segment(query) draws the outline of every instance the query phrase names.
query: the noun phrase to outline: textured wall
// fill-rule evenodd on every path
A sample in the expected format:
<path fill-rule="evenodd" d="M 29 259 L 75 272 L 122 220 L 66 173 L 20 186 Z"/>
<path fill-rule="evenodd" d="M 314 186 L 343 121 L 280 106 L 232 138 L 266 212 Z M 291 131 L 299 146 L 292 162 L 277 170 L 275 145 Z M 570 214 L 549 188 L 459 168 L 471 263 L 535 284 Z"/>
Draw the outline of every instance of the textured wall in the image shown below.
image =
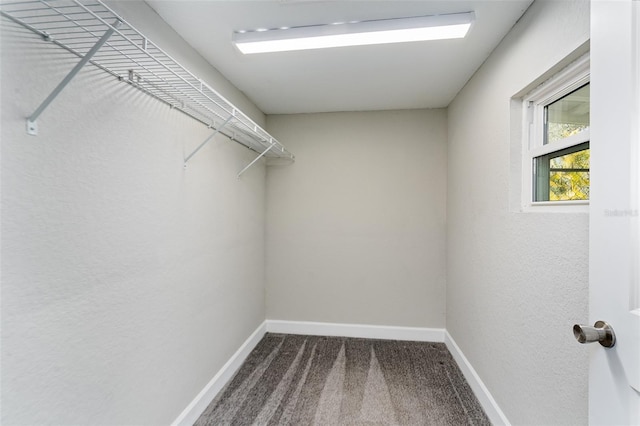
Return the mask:
<path fill-rule="evenodd" d="M 237 180 L 236 173 L 256 155 L 229 140 L 217 139 L 193 158 L 185 171 L 182 158 L 211 133 L 204 126 L 93 67 L 85 68 L 39 119 L 40 136 L 27 136 L 24 121 L 78 60 L 2 19 L 1 56 L 2 299 L 1 304 L 2 342 L 1 360 L 2 424 L 167 424 L 172 422 L 264 319 L 264 222 L 265 168 L 260 163 Z M 129 2 L 124 13 L 137 26 L 151 28 L 168 51 L 181 56 L 207 80 L 225 87 L 225 95 L 241 104 L 249 102 L 195 55 L 143 2 Z"/>
<path fill-rule="evenodd" d="M 296 154 L 296 164 L 285 167 L 269 167 L 267 175 L 267 315 L 269 319 L 428 327 L 444 327 L 446 192 L 446 110 L 417 110 L 268 116 L 267 129 Z"/>
<path fill-rule="evenodd" d="M 512 201 L 520 199 L 520 134 L 516 131 L 511 134 L 510 127 L 521 120 L 521 109 L 510 112 L 510 99 L 589 39 L 589 3 L 585 1 L 536 1 L 457 97 L 449 108 L 448 187 L 447 328 L 512 423 L 517 424 L 587 424 L 587 351 L 575 342 L 571 331 L 572 323 L 585 321 L 588 317 L 588 214 L 540 213 L 521 213 Z"/>

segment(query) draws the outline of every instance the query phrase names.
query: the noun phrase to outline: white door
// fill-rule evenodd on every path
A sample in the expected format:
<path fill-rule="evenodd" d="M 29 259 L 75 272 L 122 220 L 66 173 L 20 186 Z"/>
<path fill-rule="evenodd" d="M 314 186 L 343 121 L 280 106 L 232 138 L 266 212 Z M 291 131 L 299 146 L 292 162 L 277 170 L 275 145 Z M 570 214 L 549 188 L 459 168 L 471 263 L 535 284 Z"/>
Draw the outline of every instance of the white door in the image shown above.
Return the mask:
<path fill-rule="evenodd" d="M 640 425 L 640 253 L 639 249 L 640 237 L 639 215 L 640 179 L 638 172 L 640 153 L 640 27 L 640 0 L 593 0 L 591 6 L 591 138 L 590 283 L 590 325 L 599 320 L 607 322 L 615 331 L 616 343 L 612 348 L 605 348 L 597 343 L 590 344 L 589 389 L 589 418 L 591 424 L 614 425 Z"/>

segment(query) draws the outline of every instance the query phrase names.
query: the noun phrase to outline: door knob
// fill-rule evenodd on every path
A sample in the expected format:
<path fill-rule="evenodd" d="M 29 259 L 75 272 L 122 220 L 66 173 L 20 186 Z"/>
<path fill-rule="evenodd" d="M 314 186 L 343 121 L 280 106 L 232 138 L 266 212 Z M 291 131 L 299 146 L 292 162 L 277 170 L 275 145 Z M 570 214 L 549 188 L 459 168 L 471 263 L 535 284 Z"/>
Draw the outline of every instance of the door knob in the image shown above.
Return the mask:
<path fill-rule="evenodd" d="M 593 327 L 584 325 L 576 324 L 573 327 L 573 332 L 576 339 L 579 343 L 587 343 L 598 342 L 603 346 L 609 348 L 615 346 L 615 334 L 612 327 L 604 321 L 596 321 Z"/>

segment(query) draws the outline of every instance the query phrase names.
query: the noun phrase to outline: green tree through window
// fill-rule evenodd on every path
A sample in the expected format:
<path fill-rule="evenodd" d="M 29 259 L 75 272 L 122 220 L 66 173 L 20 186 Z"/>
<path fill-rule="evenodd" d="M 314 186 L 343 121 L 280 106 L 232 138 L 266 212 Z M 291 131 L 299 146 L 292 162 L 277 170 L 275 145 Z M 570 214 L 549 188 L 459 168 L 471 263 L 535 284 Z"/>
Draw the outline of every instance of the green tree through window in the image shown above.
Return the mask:
<path fill-rule="evenodd" d="M 590 175 L 589 171 L 590 157 L 590 150 L 586 149 L 559 157 L 551 158 L 550 163 L 549 190 L 549 201 L 578 200 L 589 200 Z"/>
<path fill-rule="evenodd" d="M 549 148 L 562 144 L 557 150 L 552 150 L 548 153 L 534 158 L 535 173 L 534 190 L 534 201 L 556 201 L 589 200 L 590 170 L 590 155 L 588 134 L 590 105 L 589 101 L 590 87 L 588 83 L 544 106 L 544 137 L 543 144 Z"/>

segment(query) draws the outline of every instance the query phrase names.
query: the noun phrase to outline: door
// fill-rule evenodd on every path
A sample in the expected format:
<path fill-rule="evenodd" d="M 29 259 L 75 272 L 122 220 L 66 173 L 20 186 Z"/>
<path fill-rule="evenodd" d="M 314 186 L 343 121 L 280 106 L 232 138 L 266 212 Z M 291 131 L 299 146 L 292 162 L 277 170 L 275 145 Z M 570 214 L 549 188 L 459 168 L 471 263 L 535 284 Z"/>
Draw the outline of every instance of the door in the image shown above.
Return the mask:
<path fill-rule="evenodd" d="M 598 344 L 590 344 L 589 389 L 589 418 L 591 424 L 614 425 L 640 425 L 640 248 L 639 200 L 640 194 L 639 157 L 640 125 L 640 0 L 593 0 L 591 4 L 591 128 L 590 259 L 590 325 L 599 320 L 607 322 L 614 330 L 616 337 L 615 347 L 605 348 Z"/>

